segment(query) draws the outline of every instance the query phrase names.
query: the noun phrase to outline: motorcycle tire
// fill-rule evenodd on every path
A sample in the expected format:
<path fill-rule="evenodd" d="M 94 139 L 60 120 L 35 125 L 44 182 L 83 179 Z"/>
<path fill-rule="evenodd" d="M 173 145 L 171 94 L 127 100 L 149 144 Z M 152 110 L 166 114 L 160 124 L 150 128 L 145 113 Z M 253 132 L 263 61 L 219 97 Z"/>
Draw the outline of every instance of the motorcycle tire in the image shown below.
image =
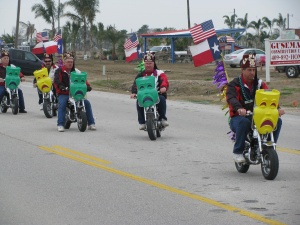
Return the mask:
<path fill-rule="evenodd" d="M 157 136 L 157 133 L 155 121 L 153 118 L 148 118 L 147 121 L 147 129 L 148 135 L 151 141 L 152 140 L 156 140 Z"/>
<path fill-rule="evenodd" d="M 1 111 L 2 113 L 6 113 L 8 108 L 5 103 L 7 100 L 5 96 L 4 96 L 1 103 L 0 104 Z"/>
<path fill-rule="evenodd" d="M 52 114 L 53 116 L 57 116 L 57 108 L 58 104 L 55 97 L 53 97 L 52 100 L 52 105 L 51 103 L 52 107 Z"/>
<path fill-rule="evenodd" d="M 237 163 L 235 161 L 235 166 L 238 172 L 241 173 L 246 173 L 249 169 L 250 165 L 249 164 Z"/>
<path fill-rule="evenodd" d="M 85 112 L 83 111 L 79 111 L 77 117 L 77 121 L 78 129 L 82 132 L 84 132 L 86 130 L 87 126 L 87 117 Z"/>
<path fill-rule="evenodd" d="M 261 170 L 263 175 L 265 179 L 270 180 L 274 180 L 276 177 L 278 173 L 279 167 L 279 161 L 277 153 L 272 146 L 265 146 L 262 153 L 263 157 L 265 163 L 263 164 L 262 162 L 261 166 Z"/>
<path fill-rule="evenodd" d="M 11 108 L 12 106 L 12 112 L 14 115 L 18 114 L 19 108 L 18 99 L 17 98 L 13 98 L 12 101 Z"/>
<path fill-rule="evenodd" d="M 70 109 L 68 108 L 66 108 L 65 121 L 64 127 L 65 129 L 69 129 L 71 125 L 72 122 L 70 121 L 68 116 L 70 112 L 69 113 Z"/>
<path fill-rule="evenodd" d="M 161 137 L 161 130 L 158 128 L 157 127 L 156 134 L 156 135 L 158 138 Z"/>
<path fill-rule="evenodd" d="M 50 101 L 49 100 L 45 100 L 43 104 L 43 109 L 44 113 L 47 118 L 52 118 L 53 116 L 52 109 L 52 105 Z"/>

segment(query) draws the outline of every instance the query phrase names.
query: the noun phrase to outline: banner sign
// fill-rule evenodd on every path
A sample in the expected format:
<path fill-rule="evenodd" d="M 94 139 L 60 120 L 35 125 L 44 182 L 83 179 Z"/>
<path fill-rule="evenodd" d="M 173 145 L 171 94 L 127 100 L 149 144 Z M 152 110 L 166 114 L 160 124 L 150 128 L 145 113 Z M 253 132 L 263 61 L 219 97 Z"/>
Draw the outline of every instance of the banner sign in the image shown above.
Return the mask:
<path fill-rule="evenodd" d="M 269 42 L 270 46 L 270 65 L 274 66 L 275 65 L 291 65 L 300 64 L 300 40 L 283 40 L 273 41 L 273 40 Z"/>

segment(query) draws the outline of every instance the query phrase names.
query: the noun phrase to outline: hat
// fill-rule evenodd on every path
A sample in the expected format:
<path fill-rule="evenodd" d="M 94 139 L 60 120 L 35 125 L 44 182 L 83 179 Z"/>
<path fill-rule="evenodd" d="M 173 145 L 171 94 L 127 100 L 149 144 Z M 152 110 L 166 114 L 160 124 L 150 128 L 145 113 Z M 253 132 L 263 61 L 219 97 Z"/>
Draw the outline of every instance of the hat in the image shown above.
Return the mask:
<path fill-rule="evenodd" d="M 1 53 L 1 57 L 8 56 L 9 58 L 9 52 L 5 50 L 2 50 Z"/>
<path fill-rule="evenodd" d="M 44 59 L 49 58 L 52 60 L 52 54 L 50 54 L 44 53 Z"/>
<path fill-rule="evenodd" d="M 256 68 L 256 55 L 255 53 L 251 54 L 253 53 L 249 54 L 244 54 L 243 57 L 241 67 L 244 68 Z"/>
<path fill-rule="evenodd" d="M 144 57 L 144 62 L 155 62 L 155 56 L 151 53 L 149 52 L 145 54 Z"/>
<path fill-rule="evenodd" d="M 64 60 L 69 59 L 74 59 L 74 54 L 71 52 L 66 52 L 63 54 L 63 58 Z"/>

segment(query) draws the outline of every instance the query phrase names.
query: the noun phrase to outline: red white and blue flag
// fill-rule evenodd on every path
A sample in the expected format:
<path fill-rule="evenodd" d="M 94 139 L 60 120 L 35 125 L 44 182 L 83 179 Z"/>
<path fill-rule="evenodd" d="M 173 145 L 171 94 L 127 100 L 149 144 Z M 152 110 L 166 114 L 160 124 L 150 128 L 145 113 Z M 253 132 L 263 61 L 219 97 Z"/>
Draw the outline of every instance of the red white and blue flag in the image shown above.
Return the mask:
<path fill-rule="evenodd" d="M 220 36 L 219 38 L 218 36 L 219 43 L 234 43 L 235 42 L 234 38 L 233 38 L 230 36 Z"/>
<path fill-rule="evenodd" d="M 208 20 L 208 21 L 202 23 L 195 26 L 190 29 L 190 32 L 193 39 L 194 44 L 197 44 L 215 35 L 217 35 L 216 34 L 212 20 Z"/>
<path fill-rule="evenodd" d="M 189 47 L 191 52 L 195 68 L 196 67 L 210 63 L 221 58 L 219 46 L 219 43 L 216 35 L 215 35 L 196 45 L 192 46 Z"/>
<path fill-rule="evenodd" d="M 124 48 L 127 50 L 137 47 L 139 43 L 137 36 L 136 32 L 135 34 L 134 32 L 133 35 L 128 39 L 126 41 L 124 45 Z"/>
<path fill-rule="evenodd" d="M 47 41 L 49 40 L 48 32 L 46 31 L 42 31 L 44 32 L 38 32 L 36 35 L 36 41 L 37 43 Z"/>
<path fill-rule="evenodd" d="M 63 54 L 63 41 L 61 33 L 61 31 L 60 29 L 56 35 L 55 35 L 53 40 L 56 42 L 57 42 L 57 53 L 59 54 Z"/>
<path fill-rule="evenodd" d="M 141 53 L 140 45 L 138 45 L 138 46 L 127 50 L 125 49 L 126 62 L 129 62 L 139 58 L 142 58 L 143 56 L 142 51 Z"/>

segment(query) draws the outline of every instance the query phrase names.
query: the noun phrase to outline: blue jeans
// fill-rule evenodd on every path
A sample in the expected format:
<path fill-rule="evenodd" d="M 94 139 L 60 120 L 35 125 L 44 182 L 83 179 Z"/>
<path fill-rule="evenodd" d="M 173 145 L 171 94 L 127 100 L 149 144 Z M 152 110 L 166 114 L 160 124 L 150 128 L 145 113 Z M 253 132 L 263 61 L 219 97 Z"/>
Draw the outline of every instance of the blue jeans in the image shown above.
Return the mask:
<path fill-rule="evenodd" d="M 160 116 L 159 119 L 160 120 L 162 119 L 167 120 L 166 113 L 167 106 L 166 105 L 166 100 L 164 96 L 163 95 L 159 95 L 160 102 L 157 104 L 158 108 L 158 112 Z M 139 106 L 137 101 L 137 103 L 136 104 L 138 116 L 138 120 L 139 124 L 145 124 L 144 108 Z"/>
<path fill-rule="evenodd" d="M 22 90 L 18 88 L 19 102 L 19 110 L 21 111 L 25 110 L 25 105 L 24 98 Z M 1 102 L 4 95 L 6 91 L 6 87 L 4 86 L 0 86 L 0 102 Z"/>
<path fill-rule="evenodd" d="M 235 142 L 233 150 L 233 153 L 238 154 L 242 154 L 244 150 L 245 146 L 245 142 L 247 134 L 250 132 L 251 128 L 252 120 L 252 116 L 245 117 L 241 116 L 235 116 L 230 119 L 230 128 L 234 133 L 235 131 Z M 277 129 L 273 132 L 275 144 L 277 142 L 281 128 L 282 124 L 282 122 L 281 118 L 279 118 L 277 124 Z"/>
<path fill-rule="evenodd" d="M 62 95 L 62 94 L 58 96 L 58 116 L 57 125 L 60 126 L 64 126 L 65 122 L 65 120 L 66 108 L 69 97 L 69 95 Z M 92 109 L 91 105 L 89 101 L 85 99 L 84 101 L 86 112 L 87 119 L 88 123 L 88 125 L 95 124 L 94 118 L 93 116 Z"/>

